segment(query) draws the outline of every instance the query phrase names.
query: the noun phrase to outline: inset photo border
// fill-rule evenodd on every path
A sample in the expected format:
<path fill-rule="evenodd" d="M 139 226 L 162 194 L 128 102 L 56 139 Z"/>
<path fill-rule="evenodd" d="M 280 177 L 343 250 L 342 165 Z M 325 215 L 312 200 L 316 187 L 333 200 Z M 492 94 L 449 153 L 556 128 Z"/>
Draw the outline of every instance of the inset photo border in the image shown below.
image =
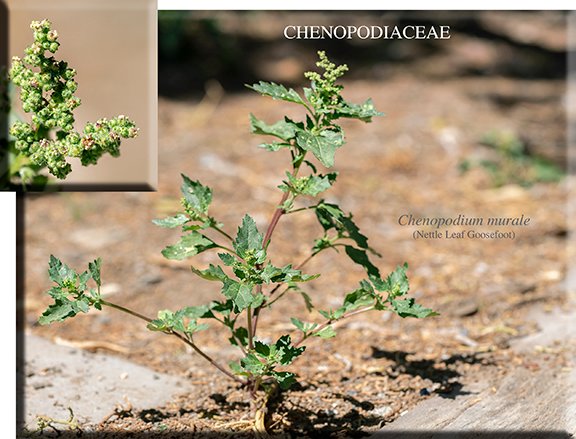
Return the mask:
<path fill-rule="evenodd" d="M 48 2 L 37 0 L 3 0 L 1 10 L 3 36 L 0 63 L 5 66 L 9 77 L 4 95 L 10 104 L 6 110 L 0 138 L 4 138 L 0 190 L 52 190 L 155 190 L 157 185 L 157 54 L 156 46 L 157 9 L 156 0 L 90 1 L 59 0 Z M 39 61 L 26 56 L 26 47 L 35 56 L 44 41 Z M 50 68 L 62 69 L 51 77 L 43 76 Z M 17 65 L 25 69 L 24 73 L 14 70 L 14 57 L 18 57 Z M 74 119 L 72 125 L 68 124 L 65 118 L 71 114 Z M 30 28 L 33 21 L 39 22 L 35 30 Z M 50 42 L 57 42 L 60 46 L 49 48 Z M 34 97 L 42 100 L 35 108 Z M 38 65 L 43 59 L 48 60 L 45 66 Z M 75 98 L 82 103 L 76 107 Z M 66 90 L 58 90 L 60 83 Z M 34 96 L 39 87 L 43 91 Z M 22 103 L 31 99 L 28 105 Z M 76 73 L 72 78 L 72 68 Z"/>

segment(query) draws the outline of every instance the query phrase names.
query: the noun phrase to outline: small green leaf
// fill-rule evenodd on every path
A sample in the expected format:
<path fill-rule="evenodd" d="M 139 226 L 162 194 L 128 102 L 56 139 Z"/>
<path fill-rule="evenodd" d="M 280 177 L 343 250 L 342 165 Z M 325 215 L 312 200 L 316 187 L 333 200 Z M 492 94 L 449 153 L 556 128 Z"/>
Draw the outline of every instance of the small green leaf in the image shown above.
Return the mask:
<path fill-rule="evenodd" d="M 364 267 L 366 271 L 371 278 L 380 278 L 380 273 L 377 267 L 372 264 L 365 250 L 358 249 L 351 246 L 345 246 L 346 253 L 355 263 Z"/>
<path fill-rule="evenodd" d="M 280 372 L 272 371 L 271 374 L 272 377 L 275 378 L 278 384 L 282 390 L 286 390 L 290 388 L 296 381 L 295 374 L 285 371 Z"/>
<path fill-rule="evenodd" d="M 245 215 L 242 224 L 238 229 L 237 236 L 233 244 L 235 249 L 241 257 L 245 258 L 250 253 L 254 254 L 256 252 L 262 249 L 263 236 L 259 232 L 255 222 L 249 215 Z"/>
<path fill-rule="evenodd" d="M 198 181 L 193 181 L 185 175 L 181 174 L 183 181 L 181 188 L 182 194 L 192 210 L 199 214 L 207 214 L 209 206 L 212 200 L 212 192 L 210 188 L 204 186 Z"/>
<path fill-rule="evenodd" d="M 246 328 L 242 327 L 237 327 L 233 332 L 234 337 L 230 337 L 229 340 L 232 345 L 238 346 L 239 342 L 241 346 L 245 346 L 244 347 L 248 345 L 248 332 Z"/>
<path fill-rule="evenodd" d="M 187 215 L 180 213 L 180 214 L 162 219 L 155 219 L 152 221 L 154 224 L 164 228 L 175 228 L 180 226 L 184 224 L 190 220 Z"/>
<path fill-rule="evenodd" d="M 351 311 L 365 306 L 369 306 L 374 304 L 375 300 L 375 293 L 371 290 L 365 290 L 364 288 L 360 288 L 346 295 L 343 305 L 346 309 L 346 311 Z"/>
<path fill-rule="evenodd" d="M 294 326 L 298 329 L 304 332 L 305 332 L 305 323 L 300 320 L 296 318 L 292 318 L 290 319 Z"/>
<path fill-rule="evenodd" d="M 190 267 L 192 272 L 202 278 L 206 280 L 215 281 L 217 280 L 222 281 L 228 277 L 224 272 L 220 266 L 215 266 L 212 264 L 210 264 L 209 268 L 205 270 L 200 270 L 192 266 Z"/>
<path fill-rule="evenodd" d="M 251 131 L 253 134 L 268 135 L 274 136 L 280 138 L 281 140 L 288 141 L 294 138 L 296 134 L 296 128 L 293 123 L 286 120 L 279 121 L 273 124 L 274 125 L 269 125 L 257 118 L 252 114 L 250 114 Z"/>
<path fill-rule="evenodd" d="M 180 315 L 181 315 L 190 319 L 195 320 L 199 318 L 206 318 L 210 313 L 212 306 L 210 305 L 200 305 L 198 306 L 191 306 L 185 307 L 178 311 Z"/>
<path fill-rule="evenodd" d="M 306 334 L 315 329 L 318 325 L 317 323 L 306 323 L 296 318 L 291 318 L 291 322 L 295 325 L 294 326 L 305 334 Z"/>
<path fill-rule="evenodd" d="M 51 254 L 49 264 L 49 276 L 51 280 L 61 286 L 65 281 L 70 281 L 75 280 L 76 274 L 72 269 Z"/>
<path fill-rule="evenodd" d="M 181 237 L 181 238 L 176 244 L 166 247 L 162 252 L 163 256 L 172 260 L 182 260 L 200 253 L 208 249 L 217 247 L 215 243 L 198 232 L 192 232 L 189 234 Z"/>
<path fill-rule="evenodd" d="M 46 309 L 42 315 L 38 320 L 39 324 L 44 325 L 49 324 L 55 322 L 60 322 L 65 320 L 66 318 L 73 317 L 77 314 L 73 309 L 72 302 L 68 301 L 64 302 L 57 300 Z"/>
<path fill-rule="evenodd" d="M 237 262 L 236 258 L 230 254 L 228 253 L 218 253 L 218 256 L 221 260 L 226 266 L 233 266 L 235 262 Z"/>
<path fill-rule="evenodd" d="M 248 353 L 240 362 L 244 370 L 254 375 L 259 376 L 263 375 L 265 373 L 267 366 L 254 354 Z"/>
<path fill-rule="evenodd" d="M 283 100 L 288 102 L 292 102 L 304 105 L 304 101 L 296 91 L 292 89 L 293 88 L 288 89 L 282 85 L 277 84 L 273 82 L 268 82 L 261 81 L 257 84 L 249 85 L 246 86 L 258 92 L 263 95 L 272 97 L 274 99 L 278 99 Z"/>
<path fill-rule="evenodd" d="M 368 98 L 364 103 L 360 104 L 356 104 L 344 102 L 342 106 L 338 108 L 337 112 L 337 116 L 341 117 L 358 119 L 364 122 L 371 122 L 372 117 L 381 116 L 385 114 L 378 111 L 374 108 L 372 99 Z"/>
<path fill-rule="evenodd" d="M 316 336 L 324 339 L 331 338 L 336 336 L 336 332 L 332 326 L 326 326 L 326 327 L 319 331 L 314 334 Z"/>
<path fill-rule="evenodd" d="M 299 356 L 305 351 L 306 347 L 295 347 L 291 345 L 291 337 L 288 335 L 284 335 L 278 339 L 278 340 L 275 344 L 276 349 L 280 354 L 279 363 L 282 365 L 288 365 L 293 362 L 294 359 Z"/>
<path fill-rule="evenodd" d="M 395 270 L 389 274 L 385 280 L 377 279 L 372 279 L 373 282 L 376 289 L 381 292 L 388 292 L 391 298 L 393 298 L 405 295 L 409 292 L 409 283 L 406 271 L 408 267 L 408 263 L 405 263 L 401 266 L 397 266 Z"/>
<path fill-rule="evenodd" d="M 333 228 L 340 229 L 343 227 L 342 223 L 342 219 L 345 215 L 343 211 L 337 205 L 329 203 L 325 203 L 322 199 L 318 204 L 315 210 L 316 215 L 319 222 L 326 232 L 327 231 Z"/>
<path fill-rule="evenodd" d="M 301 290 L 299 290 L 299 292 L 301 295 L 305 303 L 306 308 L 308 312 L 311 312 L 314 308 L 312 301 L 309 295 L 305 292 Z"/>
<path fill-rule="evenodd" d="M 255 339 L 254 344 L 254 351 L 260 356 L 265 358 L 269 356 L 270 354 L 270 346 L 265 343 Z"/>
<path fill-rule="evenodd" d="M 342 133 L 330 130 L 325 130 L 317 134 L 302 130 L 297 133 L 296 139 L 298 146 L 307 151 L 312 152 L 317 159 L 326 167 L 332 167 L 334 164 L 334 158 L 336 150 L 344 144 Z"/>
<path fill-rule="evenodd" d="M 235 281 L 228 278 L 224 280 L 222 292 L 224 296 L 232 300 L 234 304 L 238 311 L 241 311 L 252 305 L 256 299 L 252 293 L 253 287 L 251 284 L 247 284 Z"/>
<path fill-rule="evenodd" d="M 90 263 L 89 264 L 89 270 L 92 278 L 100 288 L 101 284 L 101 266 L 102 262 L 101 258 L 99 258 L 94 261 Z"/>
<path fill-rule="evenodd" d="M 334 183 L 338 174 L 337 172 L 333 172 L 325 175 L 312 175 L 308 177 L 306 183 L 300 192 L 304 195 L 307 195 L 315 197 L 330 188 Z"/>
<path fill-rule="evenodd" d="M 390 303 L 392 306 L 392 311 L 404 318 L 406 317 L 423 318 L 439 315 L 439 314 L 431 309 L 425 308 L 417 303 L 416 305 L 414 298 L 412 298 L 397 300 L 391 298 Z"/>
<path fill-rule="evenodd" d="M 355 241 L 358 246 L 363 249 L 369 249 L 368 244 L 368 240 L 366 236 L 360 233 L 360 231 L 356 224 L 352 220 L 352 214 L 341 218 L 342 224 L 348 235 L 348 237 Z"/>

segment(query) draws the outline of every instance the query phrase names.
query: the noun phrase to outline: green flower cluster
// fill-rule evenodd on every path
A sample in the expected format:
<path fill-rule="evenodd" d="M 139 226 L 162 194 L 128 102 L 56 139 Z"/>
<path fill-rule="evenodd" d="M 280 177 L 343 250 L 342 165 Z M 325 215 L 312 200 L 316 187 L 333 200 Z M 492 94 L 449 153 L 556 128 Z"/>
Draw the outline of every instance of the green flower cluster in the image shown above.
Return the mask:
<path fill-rule="evenodd" d="M 59 49 L 58 34 L 56 30 L 52 30 L 50 20 L 32 21 L 30 28 L 34 30 L 34 43 L 26 48 L 24 58 L 13 57 L 10 72 L 10 78 L 16 86 L 21 87 L 20 95 L 23 110 L 27 113 L 32 113 L 32 123 L 15 122 L 10 129 L 10 134 L 16 139 L 15 146 L 18 151 L 28 157 L 31 163 L 41 168 L 47 167 L 50 173 L 63 180 L 71 171 L 71 165 L 66 161 L 67 157 L 75 157 L 80 159 L 83 166 L 96 163 L 103 154 L 108 153 L 115 157 L 120 154 L 119 149 L 122 138 L 135 138 L 139 130 L 131 120 L 122 115 L 110 120 L 103 118 L 94 123 L 88 123 L 81 134 L 74 130 L 74 111 L 81 103 L 80 99 L 73 94 L 79 86 L 74 79 L 76 72 L 64 61 L 59 61 L 45 52 L 53 54 Z"/>
<path fill-rule="evenodd" d="M 338 104 L 341 99 L 340 94 L 344 86 L 334 84 L 336 80 L 342 76 L 348 71 L 348 66 L 345 64 L 338 66 L 330 61 L 324 51 L 318 51 L 319 60 L 316 65 L 325 70 L 322 75 L 316 72 L 305 72 L 304 76 L 312 82 L 312 89 L 316 91 L 320 91 L 317 96 L 311 95 L 310 102 L 316 110 L 324 107 L 329 107 Z"/>

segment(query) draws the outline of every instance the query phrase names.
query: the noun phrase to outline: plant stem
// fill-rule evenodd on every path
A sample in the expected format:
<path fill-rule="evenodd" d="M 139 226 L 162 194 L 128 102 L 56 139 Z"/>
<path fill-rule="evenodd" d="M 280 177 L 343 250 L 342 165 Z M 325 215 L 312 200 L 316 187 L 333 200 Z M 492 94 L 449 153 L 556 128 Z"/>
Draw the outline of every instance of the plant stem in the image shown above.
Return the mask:
<path fill-rule="evenodd" d="M 214 225 L 212 228 L 219 233 L 224 236 L 232 242 L 235 240 L 227 233 L 219 227 Z"/>
<path fill-rule="evenodd" d="M 153 321 L 153 319 L 151 319 L 143 315 L 124 307 L 104 300 L 102 300 L 99 302 L 103 305 L 108 306 L 129 314 L 133 316 L 141 319 L 149 323 Z"/>
<path fill-rule="evenodd" d="M 328 326 L 336 322 L 352 316 L 360 314 L 374 309 L 374 305 L 357 310 L 346 313 L 339 318 L 335 320 L 333 319 L 329 319 L 314 330 L 307 334 L 303 334 L 299 340 L 293 345 L 297 347 L 302 343 L 308 338 L 318 333 L 324 329 Z"/>
<path fill-rule="evenodd" d="M 234 375 L 214 360 L 200 349 L 197 345 L 187 338 L 179 333 L 172 331 L 165 333 L 175 336 L 191 347 L 192 349 L 220 371 L 235 381 L 244 385 L 246 382 L 238 377 Z"/>
<path fill-rule="evenodd" d="M 290 214 L 306 210 L 316 209 L 318 206 L 318 204 L 317 204 L 309 206 L 296 209 L 290 210 L 285 214 Z"/>
<path fill-rule="evenodd" d="M 263 247 L 265 250 L 268 246 L 272 235 L 276 227 L 281 216 L 287 212 L 281 207 L 287 199 L 289 195 L 289 192 L 285 192 L 282 197 L 280 201 L 276 210 L 275 210 L 266 232 L 263 242 Z"/>
<path fill-rule="evenodd" d="M 265 250 L 268 246 L 271 239 L 273 233 L 276 227 L 281 216 L 287 212 L 281 207 L 286 201 L 290 195 L 289 191 L 283 193 L 283 195 L 276 209 L 268 226 L 263 242 L 263 247 Z M 299 171 L 301 165 L 305 157 L 306 151 L 299 160 L 297 164 L 295 164 L 292 172 L 292 176 L 296 177 Z"/>
<path fill-rule="evenodd" d="M 247 311 L 247 319 L 248 339 L 248 346 L 249 350 L 253 350 L 253 341 L 254 331 L 255 327 L 253 327 L 252 320 L 252 311 L 251 306 L 248 306 Z"/>
<path fill-rule="evenodd" d="M 179 333 L 172 331 L 168 332 L 163 332 L 166 334 L 175 336 L 190 346 L 196 352 L 211 364 L 223 373 L 235 381 L 245 385 L 245 381 L 234 375 L 201 350 L 196 344 Z M 147 322 L 148 324 L 154 320 L 136 312 L 117 304 L 103 300 L 101 300 L 100 304 L 113 308 L 131 315 Z"/>

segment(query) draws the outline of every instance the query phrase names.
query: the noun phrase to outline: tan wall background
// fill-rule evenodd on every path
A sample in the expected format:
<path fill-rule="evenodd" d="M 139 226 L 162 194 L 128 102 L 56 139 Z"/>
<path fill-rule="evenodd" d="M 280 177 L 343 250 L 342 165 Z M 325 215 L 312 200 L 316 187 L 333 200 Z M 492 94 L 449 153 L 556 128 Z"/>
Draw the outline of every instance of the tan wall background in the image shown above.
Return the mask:
<path fill-rule="evenodd" d="M 8 0 L 9 18 L 9 56 L 22 56 L 24 48 L 30 44 L 33 37 L 29 25 L 32 20 L 49 19 L 59 34 L 60 48 L 56 55 L 56 59 L 64 59 L 78 72 L 77 79 L 79 85 L 76 95 L 82 99 L 82 105 L 76 111 L 76 129 L 80 132 L 86 122 L 105 117 L 109 118 L 124 114 L 134 120 L 140 129 L 139 138 L 123 141 L 120 158 L 104 156 L 96 166 L 82 167 L 78 161 L 72 161 L 73 171 L 62 185 L 128 185 L 155 190 L 157 183 L 157 141 L 156 2 L 152 0 L 123 0 L 119 1 L 101 0 Z M 18 112 L 28 120 L 28 115 Z"/>

